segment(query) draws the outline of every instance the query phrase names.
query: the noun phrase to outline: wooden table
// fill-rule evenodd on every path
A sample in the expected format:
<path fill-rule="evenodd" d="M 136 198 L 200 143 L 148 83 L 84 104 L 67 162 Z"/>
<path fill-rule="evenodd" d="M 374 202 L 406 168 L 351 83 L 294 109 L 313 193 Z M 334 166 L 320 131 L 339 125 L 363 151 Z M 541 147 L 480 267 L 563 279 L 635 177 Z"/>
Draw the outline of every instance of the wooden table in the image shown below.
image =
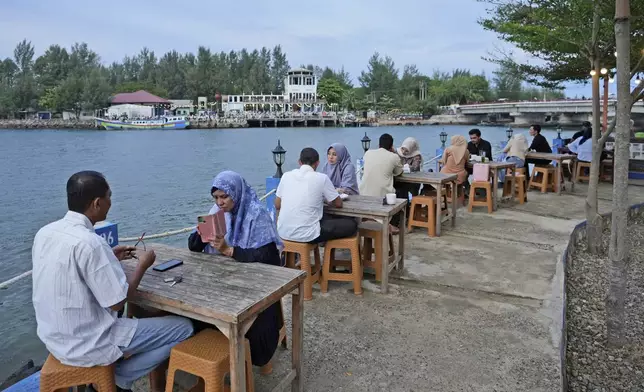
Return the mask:
<path fill-rule="evenodd" d="M 514 173 L 516 169 L 516 164 L 512 162 L 495 162 L 492 161 L 483 163 L 489 165 L 489 170 L 492 177 L 493 184 L 492 188 L 493 210 L 498 210 L 498 187 L 499 171 L 504 170 L 511 169 L 511 172 Z M 514 190 L 515 188 L 515 176 L 512 176 L 511 181 L 511 189 Z M 478 162 L 468 162 L 467 165 L 468 168 L 473 168 L 475 163 L 480 163 Z M 513 192 L 511 192 L 509 198 L 511 199 L 513 196 Z"/>
<path fill-rule="evenodd" d="M 405 173 L 395 178 L 395 181 L 415 184 L 432 185 L 436 190 L 437 195 L 436 222 L 436 236 L 440 236 L 441 232 L 442 217 L 441 198 L 442 186 L 444 185 L 451 184 L 452 190 L 452 207 L 451 214 L 447 217 L 451 218 L 451 223 L 452 227 L 455 227 L 457 200 L 457 189 L 456 184 L 458 176 L 455 174 L 447 174 L 431 172 L 415 172 L 411 173 Z"/>
<path fill-rule="evenodd" d="M 548 160 L 557 162 L 557 166 L 555 169 L 555 188 L 557 194 L 561 194 L 561 180 L 564 178 L 563 173 L 563 160 L 571 160 L 572 164 L 571 166 L 572 176 L 571 192 L 574 191 L 574 187 L 576 180 L 576 176 L 577 156 L 573 154 L 538 153 L 534 152 L 528 152 L 526 155 L 526 160 L 531 159 Z"/>
<path fill-rule="evenodd" d="M 383 199 L 376 197 L 351 195 L 348 200 L 343 201 L 342 209 L 330 206 L 325 206 L 325 212 L 333 215 L 380 220 L 382 221 L 382 252 L 383 258 L 381 274 L 381 292 L 386 294 L 388 291 L 388 278 L 390 271 L 395 268 L 400 271 L 404 268 L 404 241 L 406 214 L 406 205 L 408 201 L 405 199 L 397 199 L 396 204 L 392 205 L 383 205 Z M 389 254 L 389 222 L 395 214 L 400 214 L 399 229 L 399 246 L 398 255 L 395 256 L 393 262 L 389 263 L 384 261 Z"/>
<path fill-rule="evenodd" d="M 303 284 L 307 273 L 302 271 L 256 263 L 240 263 L 220 255 L 191 252 L 187 249 L 175 248 L 159 244 L 148 244 L 146 248 L 155 250 L 157 257 L 156 265 L 171 259 L 183 260 L 183 265 L 165 272 L 158 272 L 150 268 L 144 276 L 138 288 L 138 295 L 134 303 L 138 305 L 151 307 L 214 325 L 229 339 L 230 348 L 231 390 L 237 392 L 246 392 L 244 337 L 259 313 L 278 301 L 288 293 L 292 293 L 292 369 L 273 391 L 284 390 L 290 383 L 291 391 L 304 391 L 302 369 L 303 345 Z M 126 274 L 133 273 L 137 260 L 125 260 L 122 264 Z M 182 274 L 183 281 L 171 287 L 164 279 Z"/>

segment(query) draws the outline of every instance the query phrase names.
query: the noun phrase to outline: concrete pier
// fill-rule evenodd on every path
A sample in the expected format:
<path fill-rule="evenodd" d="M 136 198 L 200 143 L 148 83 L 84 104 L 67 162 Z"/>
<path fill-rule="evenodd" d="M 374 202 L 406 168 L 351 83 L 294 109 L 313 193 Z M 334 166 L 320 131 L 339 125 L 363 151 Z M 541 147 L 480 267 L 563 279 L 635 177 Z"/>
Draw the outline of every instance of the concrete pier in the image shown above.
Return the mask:
<path fill-rule="evenodd" d="M 583 220 L 586 185 L 577 184 L 575 194 L 529 193 L 529 202 L 522 205 L 506 202 L 493 214 L 459 210 L 456 228 L 444 225 L 443 236 L 429 239 L 425 230 L 417 229 L 406 237 L 405 271 L 390 282 L 390 294 L 382 295 L 372 275 L 365 275 L 363 297 L 354 297 L 350 284 L 331 282 L 328 294 L 321 295 L 318 284 L 314 285 L 313 300 L 306 302 L 304 360 L 305 390 L 309 392 L 344 391 L 358 392 L 387 391 L 441 391 L 536 391 L 549 392 L 561 390 L 560 350 L 563 307 L 563 270 L 561 256 L 574 226 Z M 273 361 L 275 373 L 264 377 L 254 368 L 255 391 L 270 391 L 290 369 L 290 352 L 278 349 Z M 600 186 L 600 211 L 610 211 L 612 187 L 603 182 Z M 629 190 L 630 204 L 644 200 L 644 188 L 631 186 Z M 290 305 L 287 299 L 284 306 L 290 319 Z M 190 380 L 182 379 L 179 385 L 190 386 Z M 136 389 L 142 391 L 146 379 Z"/>

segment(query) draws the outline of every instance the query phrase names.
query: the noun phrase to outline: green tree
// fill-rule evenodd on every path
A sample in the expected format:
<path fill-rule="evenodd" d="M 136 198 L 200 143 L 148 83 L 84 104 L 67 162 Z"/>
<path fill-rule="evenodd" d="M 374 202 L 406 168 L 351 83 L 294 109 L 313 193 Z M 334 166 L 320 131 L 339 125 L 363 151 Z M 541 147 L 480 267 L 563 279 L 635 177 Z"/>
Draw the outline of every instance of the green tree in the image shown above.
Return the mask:
<path fill-rule="evenodd" d="M 96 68 L 90 72 L 90 74 L 85 78 L 82 96 L 82 105 L 85 110 L 96 110 L 107 106 L 109 98 L 111 92 L 111 88 L 107 80 L 107 70 L 100 68 Z"/>
<path fill-rule="evenodd" d="M 614 69 L 616 51 L 613 18 L 615 10 L 612 2 L 599 0 L 483 0 L 493 5 L 489 12 L 489 17 L 480 21 L 484 28 L 496 32 L 502 40 L 515 45 L 525 52 L 539 59 L 538 65 L 518 63 L 510 56 L 496 57 L 493 61 L 515 69 L 533 83 L 549 87 L 556 87 L 565 81 L 588 81 L 590 71 L 595 70 L 592 78 L 593 106 L 593 129 L 600 130 L 599 80 L 601 68 Z M 585 208 L 588 225 L 588 248 L 595 253 L 599 252 L 602 232 L 602 220 L 599 214 L 597 193 L 599 178 L 600 157 L 606 140 L 614 127 L 614 121 L 606 132 L 593 132 L 593 155 L 591 165 L 589 187 Z M 633 74 L 642 68 L 642 48 L 644 44 L 644 34 L 633 34 L 630 50 L 630 66 Z M 643 97 L 644 83 L 631 92 L 631 105 Z M 634 19 L 633 31 L 644 31 L 644 18 Z M 644 15 L 644 2 L 639 1 L 633 10 L 636 15 Z"/>
<path fill-rule="evenodd" d="M 40 88 L 46 91 L 58 85 L 61 81 L 67 77 L 70 64 L 69 54 L 65 48 L 58 45 L 51 45 L 45 52 L 44 54 L 37 58 L 34 64 L 34 71 L 37 82 Z"/>
<path fill-rule="evenodd" d="M 327 103 L 332 104 L 341 104 L 343 100 L 345 90 L 342 86 L 339 81 L 333 78 L 322 78 L 319 83 L 317 90 L 317 94 L 324 99 Z"/>
<path fill-rule="evenodd" d="M 392 58 L 388 56 L 382 58 L 378 52 L 375 52 L 368 61 L 367 71 L 362 71 L 358 79 L 362 87 L 363 87 L 371 93 L 375 94 L 376 99 L 383 94 L 390 94 L 396 90 L 398 81 L 398 71 Z"/>
<path fill-rule="evenodd" d="M 24 40 L 18 43 L 14 51 L 14 59 L 17 70 L 15 74 L 15 81 L 13 95 L 15 106 L 19 109 L 23 110 L 35 106 L 37 98 L 36 83 L 33 73 L 33 66 L 34 48 L 30 42 Z"/>

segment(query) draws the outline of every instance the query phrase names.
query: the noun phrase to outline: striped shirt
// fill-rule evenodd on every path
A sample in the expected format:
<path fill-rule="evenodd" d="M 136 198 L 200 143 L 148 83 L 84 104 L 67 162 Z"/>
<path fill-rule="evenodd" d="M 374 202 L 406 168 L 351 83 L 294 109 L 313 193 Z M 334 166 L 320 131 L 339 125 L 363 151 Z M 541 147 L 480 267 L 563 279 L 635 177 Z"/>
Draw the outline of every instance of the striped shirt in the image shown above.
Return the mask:
<path fill-rule="evenodd" d="M 96 234 L 88 217 L 70 210 L 63 219 L 47 225 L 38 231 L 35 237 L 32 250 L 33 270 L 33 302 L 37 323 L 37 333 L 51 354 L 64 364 L 83 367 L 112 364 L 123 355 L 120 347 L 128 347 L 137 327 L 137 320 L 120 318 L 109 307 L 117 304 L 127 298 L 128 284 L 120 263 L 105 240 Z"/>

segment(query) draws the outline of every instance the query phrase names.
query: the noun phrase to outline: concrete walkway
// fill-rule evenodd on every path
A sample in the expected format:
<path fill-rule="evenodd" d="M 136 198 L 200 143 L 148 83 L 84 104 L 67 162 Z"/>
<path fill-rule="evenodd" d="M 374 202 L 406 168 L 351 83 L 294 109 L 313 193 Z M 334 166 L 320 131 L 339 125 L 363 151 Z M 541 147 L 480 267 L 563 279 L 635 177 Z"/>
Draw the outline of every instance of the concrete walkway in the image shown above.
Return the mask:
<path fill-rule="evenodd" d="M 405 270 L 398 278 L 391 281 L 390 295 L 380 295 L 377 284 L 371 280 L 364 280 L 365 294 L 355 298 L 349 285 L 331 282 L 329 294 L 323 295 L 315 285 L 313 301 L 305 303 L 305 391 L 477 391 L 556 391 L 560 389 L 561 376 L 559 350 L 562 310 L 563 271 L 560 259 L 573 227 L 584 219 L 585 185 L 577 185 L 575 194 L 553 195 L 530 192 L 527 204 L 503 203 L 498 211 L 490 215 L 482 211 L 471 214 L 461 208 L 454 230 L 445 225 L 442 238 L 428 238 L 425 230 L 417 229 L 407 236 Z M 290 352 L 278 349 L 272 376 L 261 376 L 255 371 L 256 392 L 270 391 L 290 367 Z M 603 212 L 610 209 L 611 185 L 602 183 L 600 191 L 600 207 Z M 644 201 L 644 187 L 629 187 L 629 195 L 633 202 Z"/>

